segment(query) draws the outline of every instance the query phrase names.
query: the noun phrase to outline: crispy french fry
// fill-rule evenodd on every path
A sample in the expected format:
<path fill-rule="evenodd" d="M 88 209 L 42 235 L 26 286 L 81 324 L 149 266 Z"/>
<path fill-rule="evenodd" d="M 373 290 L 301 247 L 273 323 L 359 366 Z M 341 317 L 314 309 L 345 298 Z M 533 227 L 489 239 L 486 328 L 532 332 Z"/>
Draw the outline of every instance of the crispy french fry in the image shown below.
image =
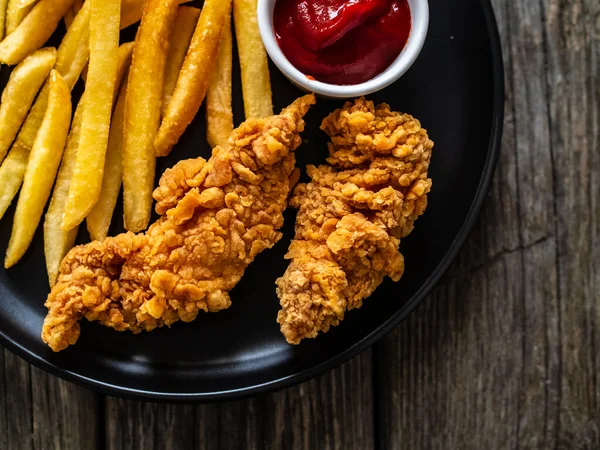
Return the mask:
<path fill-rule="evenodd" d="M 48 103 L 49 85 L 47 81 L 42 87 L 6 158 L 0 167 L 0 218 L 2 218 L 21 186 L 27 165 L 29 154 L 44 117 Z M 84 7 L 65 36 L 57 52 L 55 67 L 70 88 L 72 89 L 80 75 L 89 55 L 88 45 L 89 27 L 89 8 Z"/>
<path fill-rule="evenodd" d="M 138 32 L 128 82 L 128 87 L 125 104 L 123 152 L 124 220 L 126 230 L 138 232 L 146 228 L 150 220 L 155 171 L 154 139 L 159 125 L 164 83 L 164 74 L 168 48 L 164 45 L 169 39 L 177 13 L 177 0 L 149 0 Z"/>
<path fill-rule="evenodd" d="M 245 114 L 246 118 L 261 118 L 273 115 L 272 95 L 267 55 L 260 36 L 257 19 L 257 0 L 233 0 L 233 12 L 238 49 L 241 71 L 242 86 Z"/>
<path fill-rule="evenodd" d="M 127 82 L 124 82 L 121 88 L 113 114 L 106 157 L 103 184 L 99 200 L 86 218 L 87 228 L 92 240 L 103 240 L 107 237 L 114 210 L 122 183 L 123 165 L 122 158 L 123 132 L 125 101 L 127 88 Z"/>
<path fill-rule="evenodd" d="M 167 56 L 165 72 L 163 103 L 162 101 L 163 115 L 165 113 L 176 85 L 179 74 L 200 15 L 200 9 L 186 6 L 179 6 L 169 45 L 169 51 Z"/>
<path fill-rule="evenodd" d="M 30 150 L 21 146 L 17 147 L 13 147 L 5 159 L 0 167 L 0 218 L 2 218 L 19 190 L 23 180 L 30 152 Z"/>
<path fill-rule="evenodd" d="M 231 0 L 205 0 L 201 15 L 180 73 L 175 90 L 171 99 L 155 140 L 155 151 L 157 156 L 166 156 L 171 150 L 196 115 L 204 99 L 216 61 L 223 27 L 230 13 Z"/>
<path fill-rule="evenodd" d="M 67 29 L 68 30 L 72 24 L 73 21 L 75 17 L 75 15 L 71 7 L 65 14 L 64 18 L 63 19 L 65 23 L 65 26 Z"/>
<path fill-rule="evenodd" d="M 57 27 L 58 23 L 72 4 L 73 0 L 40 0 L 12 33 L 8 34 L 6 38 L 0 43 L 0 62 L 9 65 L 13 65 L 17 64 L 36 50 L 42 47 Z"/>
<path fill-rule="evenodd" d="M 5 261 L 5 267 L 10 268 L 19 261 L 29 247 L 51 191 L 65 146 L 71 119 L 71 105 L 70 90 L 57 71 L 52 71 L 50 78 L 50 89 L 48 107 L 30 155 L 25 176 L 14 219 L 14 223 Z"/>
<path fill-rule="evenodd" d="M 119 64 L 116 87 L 114 94 L 113 100 L 116 104 L 113 111 L 105 161 L 104 175 L 100 197 L 92 210 L 86 218 L 87 228 L 93 240 L 103 240 L 107 235 L 122 182 L 122 154 L 124 109 L 127 86 L 127 79 L 134 43 L 122 44 L 119 50 Z"/>
<path fill-rule="evenodd" d="M 113 93 L 113 105 L 120 92 L 120 88 L 124 81 L 128 75 L 133 53 L 135 46 L 135 42 L 127 42 L 120 45 L 117 54 L 117 72 L 116 80 Z"/>
<path fill-rule="evenodd" d="M 44 48 L 23 60 L 12 72 L 8 82 L 3 92 L 0 107 L 0 161 L 3 159 L 16 136 L 38 92 L 54 65 L 56 58 L 56 48 Z"/>
<path fill-rule="evenodd" d="M 71 26 L 64 37 L 58 49 L 57 59 L 55 67 L 63 77 L 71 89 L 74 87 L 89 59 L 89 23 L 90 13 L 89 2 L 86 2 L 75 18 Z"/>
<path fill-rule="evenodd" d="M 49 207 L 44 220 L 44 248 L 46 263 L 50 286 L 53 287 L 56 281 L 62 259 L 74 245 L 79 227 L 75 227 L 67 232 L 62 229 L 62 224 L 69 188 L 75 167 L 76 156 L 80 137 L 82 113 L 85 96 L 84 94 L 80 100 L 75 112 L 58 174 Z"/>
<path fill-rule="evenodd" d="M 126 28 L 136 23 L 141 19 L 144 9 L 146 5 L 149 0 L 123 0 L 122 6 L 121 21 L 121 29 Z M 178 4 L 186 3 L 191 0 L 178 0 Z"/>
<path fill-rule="evenodd" d="M 207 93 L 206 100 L 207 122 L 207 140 L 212 148 L 226 143 L 233 130 L 232 93 L 232 41 L 231 20 L 230 16 L 224 25 L 217 61 Z"/>
<path fill-rule="evenodd" d="M 78 104 L 73 120 L 67 143 L 50 204 L 44 223 L 44 244 L 47 270 L 51 287 L 55 284 L 61 261 L 74 244 L 79 227 L 77 226 L 67 232 L 62 229 L 62 225 L 69 189 L 75 168 L 76 158 L 80 138 L 82 115 L 84 108 L 85 92 Z M 126 43 L 119 48 L 119 57 L 116 87 L 120 85 L 129 66 L 134 43 Z M 115 87 L 113 95 L 113 101 L 118 91 Z"/>
<path fill-rule="evenodd" d="M 8 0 L 0 0 L 0 41 L 5 38 L 6 32 L 6 27 L 5 25 L 7 8 L 8 4 Z"/>
<path fill-rule="evenodd" d="M 17 27 L 23 20 L 31 10 L 34 6 L 35 0 L 27 2 L 23 2 L 20 0 L 8 0 L 7 8 L 6 13 L 5 23 L 7 35 L 13 32 Z"/>
<path fill-rule="evenodd" d="M 19 133 L 0 169 L 0 219 L 2 218 L 18 191 L 22 183 L 30 151 L 44 116 L 48 100 L 48 83 L 46 82 L 42 88 Z M 62 75 L 68 85 L 72 89 L 80 75 L 89 57 L 89 49 L 88 45 L 89 29 L 89 2 L 85 2 L 83 7 L 65 36 L 57 51 L 57 61 L 55 65 L 56 70 Z M 130 9 L 140 0 L 123 0 L 123 7 Z M 142 11 L 139 11 L 138 21 L 141 17 Z"/>
<path fill-rule="evenodd" d="M 22 8 L 29 7 L 27 6 L 31 6 L 37 2 L 39 0 L 17 0 L 17 5 Z"/>
<path fill-rule="evenodd" d="M 90 56 L 89 69 L 86 87 L 86 98 L 82 119 L 80 143 L 77 154 L 75 171 L 71 183 L 63 223 L 64 231 L 70 230 L 83 221 L 98 199 L 101 189 L 112 107 L 111 101 L 116 81 L 118 61 L 117 51 L 119 40 L 119 23 L 121 0 L 88 0 L 90 4 Z"/>
<path fill-rule="evenodd" d="M 70 28 L 71 25 L 74 19 L 83 6 L 83 1 L 81 0 L 74 0 L 73 4 L 69 10 L 67 12 L 64 17 L 64 19 L 65 25 L 67 29 Z"/>

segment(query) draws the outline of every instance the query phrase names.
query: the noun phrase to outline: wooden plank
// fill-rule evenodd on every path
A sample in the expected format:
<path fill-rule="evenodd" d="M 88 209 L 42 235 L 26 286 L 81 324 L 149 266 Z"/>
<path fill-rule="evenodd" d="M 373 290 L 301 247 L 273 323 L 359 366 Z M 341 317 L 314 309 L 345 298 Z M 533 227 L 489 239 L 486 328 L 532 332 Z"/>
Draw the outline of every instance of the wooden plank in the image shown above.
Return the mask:
<path fill-rule="evenodd" d="M 557 297 L 552 282 L 556 279 L 554 242 L 550 239 L 523 250 L 508 252 L 476 271 L 453 277 L 428 298 L 415 314 L 395 331 L 377 351 L 377 383 L 381 385 L 380 430 L 382 449 L 410 449 L 553 448 L 557 411 L 558 359 L 558 329 L 556 319 Z"/>
<path fill-rule="evenodd" d="M 548 99 L 552 137 L 551 142 L 555 165 L 555 185 L 557 213 L 554 224 L 558 238 L 558 265 L 560 298 L 561 360 L 560 419 L 556 429 L 557 440 L 563 448 L 600 448 L 600 333 L 600 110 L 600 3 L 596 0 L 544 0 L 543 4 L 545 13 L 546 35 Z"/>
<path fill-rule="evenodd" d="M 222 447 L 219 446 L 219 436 L 220 416 L 219 412 L 220 408 L 220 404 L 206 404 L 196 406 L 195 411 L 196 418 L 195 427 L 196 432 L 195 441 L 195 448 L 205 450 L 218 450 Z M 225 423 L 225 429 L 229 426 Z"/>
<path fill-rule="evenodd" d="M 196 442 L 198 449 L 225 449 L 242 448 L 250 450 L 259 450 L 266 448 L 264 444 L 264 432 L 265 424 L 264 420 L 265 410 L 264 397 L 257 397 L 239 401 L 197 406 L 196 411 L 196 427 L 197 431 Z"/>
<path fill-rule="evenodd" d="M 4 378 L 0 380 L 3 395 L 0 399 L 0 407 L 4 409 L 5 422 L 2 430 L 5 434 L 5 441 L 1 448 L 11 450 L 24 450 L 33 448 L 32 431 L 33 426 L 32 413 L 32 404 L 30 374 L 30 365 L 6 349 L 0 348 L 0 363 L 4 368 L 3 372 Z"/>
<path fill-rule="evenodd" d="M 556 443 L 555 429 L 558 423 L 558 388 L 560 375 L 556 246 L 554 231 L 554 186 L 544 54 L 538 51 L 544 40 L 544 26 L 541 6 L 538 2 L 495 0 L 494 5 L 501 33 L 507 76 L 506 115 L 502 154 L 490 196 L 477 226 L 461 256 L 446 280 L 415 314 L 378 348 L 379 360 L 392 361 L 393 370 L 376 369 L 376 377 L 384 387 L 383 392 L 392 392 L 392 401 L 379 400 L 382 419 L 379 428 L 383 448 L 457 448 L 466 449 L 495 448 L 554 448 Z"/>
<path fill-rule="evenodd" d="M 511 219 L 519 221 L 521 239 L 520 243 L 525 246 L 546 238 L 554 233 L 554 209 L 552 161 L 549 124 L 548 120 L 547 87 L 545 82 L 546 64 L 543 50 L 544 28 L 540 2 L 527 0 L 506 1 L 508 28 L 504 27 L 504 32 L 508 32 L 507 41 L 509 48 L 505 47 L 505 58 L 511 60 L 511 85 L 514 103 L 507 106 L 513 108 L 514 114 L 516 138 L 515 147 L 517 158 L 517 194 L 519 214 Z M 496 2 L 500 5 L 504 2 Z"/>
<path fill-rule="evenodd" d="M 82 450 L 96 448 L 97 438 L 97 416 L 96 412 L 97 396 L 89 391 L 59 379 L 31 366 L 19 357 L 4 349 L 0 349 L 0 384 L 2 388 L 0 398 L 0 449 L 26 449 L 30 448 L 57 449 L 73 449 Z"/>
<path fill-rule="evenodd" d="M 31 374 L 33 417 L 33 440 L 35 449 L 80 450 L 93 449 L 97 448 L 99 436 L 98 429 L 98 396 L 90 391 L 60 379 L 38 369 L 31 367 Z"/>
<path fill-rule="evenodd" d="M 239 448 L 260 450 L 265 448 L 322 449 L 352 449 L 369 450 L 374 448 L 373 402 L 372 387 L 372 354 L 369 350 L 343 366 L 324 375 L 301 385 L 271 394 L 236 402 L 198 406 L 196 410 L 196 449 L 226 449 Z"/>
<path fill-rule="evenodd" d="M 6 395 L 5 391 L 7 384 L 7 380 L 5 375 L 4 352 L 5 352 L 4 348 L 0 347 L 0 449 L 8 448 L 8 422 L 6 403 Z"/>
<path fill-rule="evenodd" d="M 150 449 L 157 448 L 171 450 L 194 448 L 195 426 L 194 406 L 147 403 L 107 397 L 106 402 L 105 416 L 106 432 L 105 438 L 106 448 L 118 450 L 122 449 L 135 450 Z"/>
<path fill-rule="evenodd" d="M 265 448 L 316 449 L 346 449 L 369 450 L 375 448 L 374 436 L 373 407 L 372 355 L 370 349 L 341 367 L 312 381 L 268 396 L 266 400 L 266 419 Z"/>

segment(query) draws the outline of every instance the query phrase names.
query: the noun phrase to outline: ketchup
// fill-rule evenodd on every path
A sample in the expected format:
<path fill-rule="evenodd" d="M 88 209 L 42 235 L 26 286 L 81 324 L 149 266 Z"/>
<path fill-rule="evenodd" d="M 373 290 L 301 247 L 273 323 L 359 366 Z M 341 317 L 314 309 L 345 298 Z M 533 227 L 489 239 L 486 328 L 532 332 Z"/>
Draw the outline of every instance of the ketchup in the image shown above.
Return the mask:
<path fill-rule="evenodd" d="M 409 5 L 406 0 L 278 0 L 275 6 L 274 17 L 274 29 L 280 48 L 291 63 L 308 77 L 327 83 L 342 85 L 358 84 L 369 80 L 386 70 L 398 56 L 406 44 L 410 33 L 412 24 Z"/>

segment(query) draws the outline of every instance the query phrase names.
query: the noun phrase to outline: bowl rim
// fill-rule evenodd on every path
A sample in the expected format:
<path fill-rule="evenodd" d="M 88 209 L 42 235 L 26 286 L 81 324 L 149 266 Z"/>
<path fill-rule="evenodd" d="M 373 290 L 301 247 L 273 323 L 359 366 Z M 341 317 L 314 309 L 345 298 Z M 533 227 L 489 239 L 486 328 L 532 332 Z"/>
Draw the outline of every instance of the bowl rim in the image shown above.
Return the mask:
<path fill-rule="evenodd" d="M 429 9 L 428 0 L 408 0 L 411 11 L 412 27 L 407 43 L 393 63 L 381 73 L 375 77 L 363 83 L 352 85 L 339 85 L 322 82 L 309 78 L 291 63 L 280 48 L 275 36 L 273 14 L 276 0 L 258 0 L 257 13 L 258 24 L 262 40 L 266 50 L 273 62 L 284 75 L 295 85 L 307 91 L 332 98 L 352 98 L 374 93 L 387 87 L 404 75 L 416 61 L 423 47 L 427 36 L 429 24 Z"/>

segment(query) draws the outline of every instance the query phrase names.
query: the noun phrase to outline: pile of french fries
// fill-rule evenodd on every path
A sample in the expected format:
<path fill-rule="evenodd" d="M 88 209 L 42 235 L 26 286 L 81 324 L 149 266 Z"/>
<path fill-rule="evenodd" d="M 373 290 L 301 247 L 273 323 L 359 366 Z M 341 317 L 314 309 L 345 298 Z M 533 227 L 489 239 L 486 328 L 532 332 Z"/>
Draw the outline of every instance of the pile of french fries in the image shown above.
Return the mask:
<path fill-rule="evenodd" d="M 168 155 L 196 115 L 206 98 L 207 139 L 211 147 L 225 144 L 233 129 L 232 96 L 232 11 L 238 45 L 246 118 L 272 116 L 272 98 L 267 57 L 260 39 L 256 18 L 256 0 L 204 0 L 202 9 L 180 5 L 183 0 L 0 0 L 0 63 L 15 66 L 0 99 L 0 219 L 18 195 L 11 237 L 5 260 L 6 269 L 15 265 L 27 251 L 50 199 L 43 226 L 46 263 L 51 287 L 56 281 L 62 259 L 75 243 L 79 227 L 85 219 L 91 239 L 102 240 L 107 236 L 121 187 L 123 191 L 125 229 L 135 232 L 145 230 L 150 222 L 155 175 L 156 158 Z M 58 48 L 43 47 L 63 19 L 67 31 Z M 135 42 L 120 43 L 120 31 L 140 20 Z M 80 78 L 85 84 L 85 90 L 72 112 L 71 92 Z"/>

